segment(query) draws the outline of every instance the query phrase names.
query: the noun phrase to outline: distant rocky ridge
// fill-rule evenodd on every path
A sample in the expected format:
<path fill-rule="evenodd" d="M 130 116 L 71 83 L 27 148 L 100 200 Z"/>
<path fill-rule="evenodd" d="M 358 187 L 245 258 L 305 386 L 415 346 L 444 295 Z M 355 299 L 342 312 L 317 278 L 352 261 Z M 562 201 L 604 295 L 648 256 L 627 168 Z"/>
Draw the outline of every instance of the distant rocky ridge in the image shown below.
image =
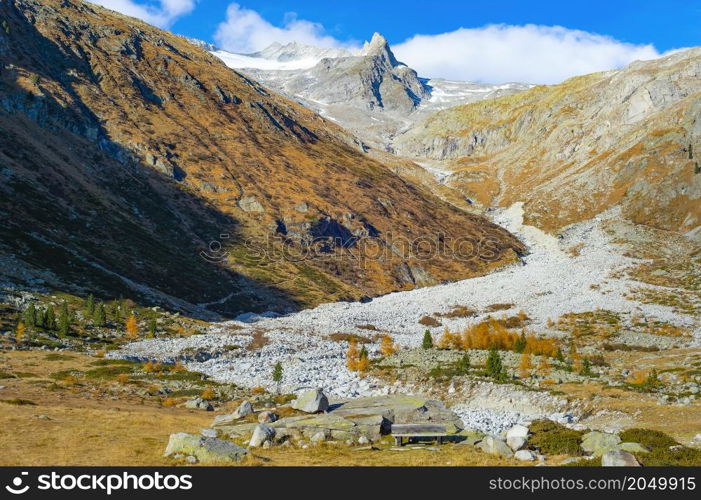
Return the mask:
<path fill-rule="evenodd" d="M 370 42 L 366 42 L 361 50 L 324 49 L 292 43 L 286 45 L 274 44 L 260 52 L 246 55 L 233 54 L 217 49 L 211 51 L 228 65 L 241 71 L 267 86 L 299 101 L 335 121 L 369 144 L 391 151 L 392 138 L 415 121 L 433 112 L 458 104 L 514 93 L 531 87 L 523 84 L 486 85 L 467 82 L 454 82 L 437 79 L 420 78 L 414 70 L 396 59 L 387 41 L 382 35 L 375 33 Z"/>
<path fill-rule="evenodd" d="M 701 149 L 701 48 L 695 48 L 652 61 L 636 62 L 624 69 L 577 77 L 558 85 L 537 87 L 518 94 L 444 110 L 417 123 L 394 141 L 397 153 L 422 161 L 442 162 L 442 168 L 450 172 L 443 181 L 483 207 L 511 205 L 523 200 L 528 223 L 552 231 L 574 222 L 588 219 L 612 206 L 620 206 L 625 217 L 634 222 L 682 232 L 701 241 L 701 163 L 698 156 Z"/>

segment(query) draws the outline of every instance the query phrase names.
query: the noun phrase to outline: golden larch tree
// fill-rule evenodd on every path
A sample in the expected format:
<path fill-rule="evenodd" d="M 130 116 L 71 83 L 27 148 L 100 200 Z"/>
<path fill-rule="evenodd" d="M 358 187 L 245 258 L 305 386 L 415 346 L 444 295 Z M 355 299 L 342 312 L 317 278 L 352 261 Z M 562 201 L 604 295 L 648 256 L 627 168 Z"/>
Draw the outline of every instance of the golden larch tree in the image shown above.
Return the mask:
<path fill-rule="evenodd" d="M 363 346 L 358 356 L 356 368 L 357 371 L 363 373 L 368 370 L 370 366 L 370 362 L 368 353 L 366 348 Z"/>
<path fill-rule="evenodd" d="M 530 372 L 533 368 L 531 355 L 528 351 L 521 354 L 519 366 L 519 376 L 522 378 L 526 378 L 530 376 Z"/>
<path fill-rule="evenodd" d="M 380 346 L 380 351 L 383 356 L 390 356 L 395 353 L 397 349 L 393 339 L 390 335 L 383 335 Z"/>
<path fill-rule="evenodd" d="M 129 337 L 134 338 L 139 334 L 137 319 L 133 313 L 132 313 L 127 320 L 126 325 L 126 332 Z"/>
<path fill-rule="evenodd" d="M 357 369 L 359 353 L 356 340 L 353 339 L 349 341 L 349 347 L 346 354 L 346 365 L 348 369 L 352 371 L 356 371 Z"/>
<path fill-rule="evenodd" d="M 16 328 L 15 334 L 15 338 L 17 342 L 22 342 L 25 337 L 26 333 L 26 328 L 24 323 L 23 322 L 19 322 Z"/>

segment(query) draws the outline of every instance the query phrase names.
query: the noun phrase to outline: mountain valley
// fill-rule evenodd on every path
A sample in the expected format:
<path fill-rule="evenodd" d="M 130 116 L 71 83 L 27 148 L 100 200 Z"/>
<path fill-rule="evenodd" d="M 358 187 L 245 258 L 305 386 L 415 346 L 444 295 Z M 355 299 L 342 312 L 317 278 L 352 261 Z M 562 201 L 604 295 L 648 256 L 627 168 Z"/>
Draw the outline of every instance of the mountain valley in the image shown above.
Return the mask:
<path fill-rule="evenodd" d="M 701 123 L 701 48 L 692 48 L 606 72 L 578 76 L 554 85 L 449 81 L 420 74 L 396 58 L 387 40 L 377 32 L 359 49 L 275 43 L 254 53 L 238 54 L 164 30 L 82 0 L 12 0 L 0 4 L 0 403 L 0 438 L 9 444 L 2 465 L 190 465 L 200 463 L 259 465 L 622 465 L 701 465 Z M 443 429 L 436 445 L 394 439 L 392 426 L 431 425 Z"/>

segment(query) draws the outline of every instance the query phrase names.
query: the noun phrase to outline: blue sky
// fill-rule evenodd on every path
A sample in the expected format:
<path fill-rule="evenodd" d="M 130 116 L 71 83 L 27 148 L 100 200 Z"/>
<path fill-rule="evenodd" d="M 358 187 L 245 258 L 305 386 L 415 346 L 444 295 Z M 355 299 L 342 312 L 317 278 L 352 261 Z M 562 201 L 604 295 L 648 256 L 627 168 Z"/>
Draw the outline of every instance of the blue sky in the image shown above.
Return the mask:
<path fill-rule="evenodd" d="M 533 83 L 555 83 L 575 75 L 623 67 L 634 60 L 655 58 L 675 49 L 698 45 L 701 32 L 701 3 L 681 0 L 654 1 L 648 0 L 591 0 L 584 2 L 502 0 L 496 4 L 484 1 L 414 2 L 357 0 L 348 2 L 279 0 L 275 1 L 241 0 L 237 2 L 212 0 L 92 0 L 95 2 L 180 34 L 212 42 L 229 51 L 248 52 L 259 50 L 275 41 L 285 43 L 293 41 L 328 47 L 357 48 L 377 30 L 386 36 L 398 57 L 424 76 L 489 82 L 522 81 Z"/>
<path fill-rule="evenodd" d="M 345 2 L 314 0 L 298 1 L 282 0 L 271 1 L 251 0 L 238 2 L 241 6 L 258 12 L 265 19 L 276 25 L 282 24 L 286 13 L 294 12 L 301 18 L 320 23 L 336 38 L 343 40 L 366 40 L 376 31 L 381 31 L 391 43 L 399 43 L 417 33 L 434 34 L 450 31 L 460 27 L 478 27 L 488 24 L 524 24 L 557 25 L 612 36 L 620 41 L 641 44 L 652 43 L 661 51 L 701 44 L 701 3 L 687 0 L 591 0 L 584 2 L 521 0 L 502 0 L 497 3 L 484 1 L 453 1 L 429 2 L 352 0 Z M 183 17 L 172 26 L 173 31 L 212 42 L 218 24 L 224 20 L 229 1 L 201 0 L 191 15 Z"/>

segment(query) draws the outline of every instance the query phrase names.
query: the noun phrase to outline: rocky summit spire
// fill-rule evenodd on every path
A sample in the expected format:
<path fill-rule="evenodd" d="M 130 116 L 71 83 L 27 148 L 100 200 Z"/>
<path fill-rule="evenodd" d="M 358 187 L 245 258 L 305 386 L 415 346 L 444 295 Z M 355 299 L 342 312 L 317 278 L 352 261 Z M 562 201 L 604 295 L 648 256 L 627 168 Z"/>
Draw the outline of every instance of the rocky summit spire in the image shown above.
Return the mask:
<path fill-rule="evenodd" d="M 396 66 L 400 64 L 395 57 L 385 37 L 379 33 L 375 32 L 370 42 L 365 42 L 363 47 L 362 54 L 368 56 L 382 56 L 386 57 L 392 66 Z"/>

